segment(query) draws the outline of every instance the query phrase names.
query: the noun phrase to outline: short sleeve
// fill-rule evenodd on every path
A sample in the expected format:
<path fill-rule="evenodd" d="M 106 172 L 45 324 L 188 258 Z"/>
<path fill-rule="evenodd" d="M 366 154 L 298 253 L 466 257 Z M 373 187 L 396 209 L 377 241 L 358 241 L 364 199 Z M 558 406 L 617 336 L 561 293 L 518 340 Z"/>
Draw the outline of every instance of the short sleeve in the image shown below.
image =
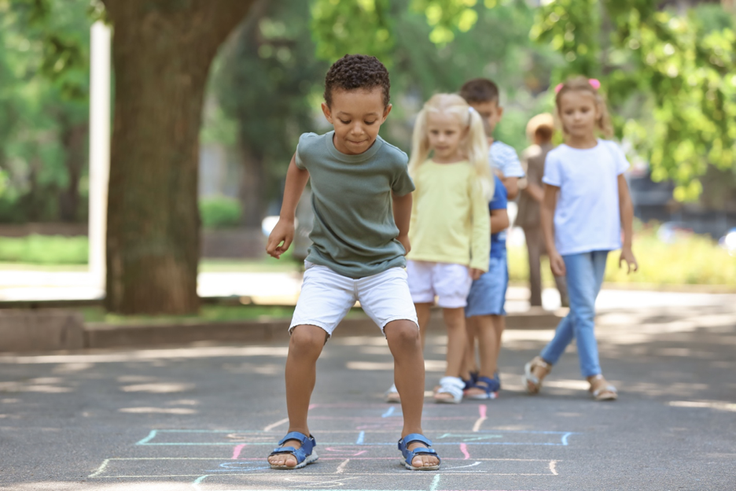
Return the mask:
<path fill-rule="evenodd" d="M 489 153 L 492 167 L 498 168 L 505 177 L 514 177 L 521 178 L 525 176 L 525 173 L 517 154 L 514 148 L 501 142 L 494 142 L 491 146 Z"/>
<path fill-rule="evenodd" d="M 391 189 L 394 195 L 401 197 L 415 191 L 415 186 L 409 174 L 407 162 L 403 161 L 396 164 L 396 169 L 391 184 Z"/>
<path fill-rule="evenodd" d="M 616 171 L 616 175 L 622 174 L 629 169 L 630 165 L 623 151 L 617 143 L 613 142 L 609 142 L 609 146 L 612 150 L 614 156 Z"/>
<path fill-rule="evenodd" d="M 544 174 L 542 181 L 546 184 L 559 187 L 562 181 L 561 176 L 560 162 L 555 156 L 553 152 L 551 152 L 546 156 L 544 170 Z"/>
<path fill-rule="evenodd" d="M 305 133 L 300 136 L 299 140 L 295 154 L 295 163 L 298 168 L 303 170 L 307 168 L 307 166 L 305 162 L 305 158 L 308 159 L 308 155 L 309 141 L 312 137 L 317 136 L 313 133 Z"/>
<path fill-rule="evenodd" d="M 507 190 L 498 176 L 494 175 L 495 183 L 494 194 L 492 199 L 489 204 L 489 210 L 507 209 Z"/>

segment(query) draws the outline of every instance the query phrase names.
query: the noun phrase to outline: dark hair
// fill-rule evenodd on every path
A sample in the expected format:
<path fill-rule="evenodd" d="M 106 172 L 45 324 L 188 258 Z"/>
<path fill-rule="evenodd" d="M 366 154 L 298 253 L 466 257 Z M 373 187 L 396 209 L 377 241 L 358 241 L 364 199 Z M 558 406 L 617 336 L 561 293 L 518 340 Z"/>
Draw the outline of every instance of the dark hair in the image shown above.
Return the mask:
<path fill-rule="evenodd" d="M 329 69 L 325 78 L 325 85 L 324 98 L 327 105 L 331 107 L 332 99 L 332 91 L 336 89 L 349 90 L 364 89 L 369 90 L 375 87 L 382 87 L 384 105 L 388 106 L 390 98 L 390 86 L 388 69 L 375 57 L 357 54 L 355 55 L 346 55 L 334 63 Z"/>
<path fill-rule="evenodd" d="M 550 142 L 553 136 L 554 132 L 554 128 L 546 124 L 542 124 L 537 127 L 534 133 L 536 137 L 538 137 L 543 143 Z"/>
<path fill-rule="evenodd" d="M 460 90 L 460 94 L 468 103 L 499 102 L 499 90 L 497 85 L 491 80 L 483 78 L 475 78 L 464 83 Z"/>

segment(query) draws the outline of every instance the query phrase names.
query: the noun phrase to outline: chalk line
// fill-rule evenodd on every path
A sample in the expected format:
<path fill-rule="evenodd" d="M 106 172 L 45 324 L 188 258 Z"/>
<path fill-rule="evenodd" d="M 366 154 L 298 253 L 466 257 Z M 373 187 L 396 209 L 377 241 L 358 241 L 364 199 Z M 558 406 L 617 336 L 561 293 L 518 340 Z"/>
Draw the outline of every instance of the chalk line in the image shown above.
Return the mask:
<path fill-rule="evenodd" d="M 156 430 L 151 430 L 148 436 L 145 438 L 136 443 L 136 445 L 145 445 L 149 442 L 156 437 L 158 431 Z"/>
<path fill-rule="evenodd" d="M 549 464 L 549 468 L 552 474 L 556 476 L 558 475 L 558 473 L 556 469 L 556 465 L 557 461 L 556 460 L 552 460 Z"/>
<path fill-rule="evenodd" d="M 199 477 L 193 481 L 192 485 L 196 486 L 202 483 L 209 475 L 204 475 Z"/>
<path fill-rule="evenodd" d="M 107 459 L 103 461 L 103 462 L 97 470 L 93 473 L 88 476 L 88 478 L 94 478 L 100 475 L 105 470 L 108 465 L 111 459 Z"/>
<path fill-rule="evenodd" d="M 361 445 L 364 443 L 365 435 L 365 431 L 361 431 L 356 441 L 356 445 Z"/>
<path fill-rule="evenodd" d="M 242 450 L 246 445 L 245 444 L 241 444 L 236 446 L 235 446 L 233 450 L 232 460 L 236 460 L 239 457 Z"/>
<path fill-rule="evenodd" d="M 460 451 L 463 453 L 465 461 L 466 460 L 470 458 L 470 456 L 467 448 L 467 444 L 463 443 L 461 444 L 460 445 Z"/>
<path fill-rule="evenodd" d="M 430 490 L 428 491 L 436 491 L 439 485 L 440 481 L 440 474 L 436 474 L 438 475 L 435 475 L 430 486 Z"/>
<path fill-rule="evenodd" d="M 567 446 L 568 444 L 568 437 L 574 433 L 568 432 L 562 436 L 561 441 L 562 445 Z"/>
<path fill-rule="evenodd" d="M 276 427 L 288 422 L 289 421 L 288 417 L 278 421 L 272 424 L 265 427 L 263 431 L 267 432 L 271 430 Z"/>
<path fill-rule="evenodd" d="M 395 407 L 391 406 L 386 412 L 382 414 L 382 418 L 390 417 L 394 412 L 395 411 Z"/>
<path fill-rule="evenodd" d="M 344 472 L 345 468 L 350 461 L 350 459 L 347 459 L 341 463 L 338 467 L 336 471 L 336 474 L 340 474 Z"/>
<path fill-rule="evenodd" d="M 487 412 L 487 405 L 483 404 L 479 406 L 479 413 L 480 417 L 479 418 L 475 423 L 472 430 L 473 432 L 477 432 L 481 429 L 480 428 L 483 423 L 487 418 L 486 416 Z"/>

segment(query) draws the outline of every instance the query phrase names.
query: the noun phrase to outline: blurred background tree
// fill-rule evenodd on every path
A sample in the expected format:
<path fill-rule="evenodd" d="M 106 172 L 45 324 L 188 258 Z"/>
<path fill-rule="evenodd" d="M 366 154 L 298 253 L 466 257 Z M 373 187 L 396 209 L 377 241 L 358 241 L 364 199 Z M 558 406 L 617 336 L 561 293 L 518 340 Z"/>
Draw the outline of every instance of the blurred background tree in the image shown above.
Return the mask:
<path fill-rule="evenodd" d="M 618 134 L 639 161 L 650 164 L 653 179 L 674 179 L 678 200 L 694 199 L 704 187 L 700 202 L 715 206 L 734 197 L 736 184 L 733 150 L 736 137 L 733 17 L 713 2 L 636 0 L 594 2 L 590 0 L 309 0 L 240 1 L 104 0 L 71 0 L 0 0 L 0 175 L 6 175 L 5 193 L 0 194 L 0 222 L 86 220 L 87 87 L 90 20 L 105 15 L 115 28 L 116 118 L 110 193 L 109 309 L 121 312 L 181 312 L 197 310 L 196 283 L 200 224 L 197 202 L 198 134 L 204 144 L 221 145 L 240 170 L 236 194 L 242 211 L 238 214 L 233 201 L 201 204 L 202 215 L 224 227 L 239 218 L 248 227 L 257 227 L 264 215 L 277 210 L 284 173 L 300 132 L 325 130 L 319 110 L 324 72 L 332 61 L 346 53 L 377 54 L 391 69 L 394 109 L 383 136 L 408 151 L 413 117 L 432 92 L 456 91 L 466 79 L 485 75 L 499 83 L 506 112 L 495 136 L 520 150 L 527 145 L 523 127 L 533 114 L 553 108 L 553 86 L 569 74 L 582 73 L 600 78 L 612 108 Z"/>
<path fill-rule="evenodd" d="M 87 153 L 89 20 L 88 16 L 89 0 L 71 0 L 60 2 L 19 0 L 12 2 L 0 1 L 0 169 L 7 179 L 6 192 L 0 198 L 0 222 L 51 221 L 71 222 L 86 219 L 86 189 L 85 182 Z"/>

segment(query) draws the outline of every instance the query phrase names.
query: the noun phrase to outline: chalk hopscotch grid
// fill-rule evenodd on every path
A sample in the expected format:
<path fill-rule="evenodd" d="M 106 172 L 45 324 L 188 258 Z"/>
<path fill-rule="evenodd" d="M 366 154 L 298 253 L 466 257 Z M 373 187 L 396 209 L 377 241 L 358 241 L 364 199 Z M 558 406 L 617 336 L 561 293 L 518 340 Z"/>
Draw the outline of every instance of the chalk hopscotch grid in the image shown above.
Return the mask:
<path fill-rule="evenodd" d="M 519 445 L 568 446 L 570 436 L 576 432 L 520 430 L 480 430 L 481 426 L 486 419 L 486 405 L 479 405 L 479 416 L 474 425 L 471 434 L 459 431 L 445 433 L 435 438 L 434 446 L 443 445 L 459 445 L 464 458 L 443 458 L 443 461 L 452 461 L 458 463 L 471 461 L 473 464 L 444 468 L 435 475 L 430 491 L 437 491 L 440 475 L 463 474 L 484 474 L 498 476 L 558 476 L 556 467 L 558 460 L 536 459 L 510 459 L 470 458 L 467 447 L 471 445 Z M 244 446 L 261 445 L 273 445 L 273 443 L 250 442 L 235 445 L 232 459 L 219 465 L 238 463 L 243 464 L 253 463 L 255 467 L 244 468 L 238 472 L 230 472 L 232 467 L 208 471 L 211 473 L 159 475 L 103 475 L 112 461 L 209 461 L 224 462 L 224 457 L 207 457 L 113 458 L 107 459 L 88 477 L 97 479 L 116 478 L 136 479 L 141 478 L 196 478 L 191 484 L 196 490 L 209 477 L 250 475 L 254 472 L 262 478 L 271 474 L 269 465 L 262 465 L 263 459 L 255 459 L 239 458 L 240 452 Z M 154 440 L 164 434 L 219 434 L 264 436 L 275 427 L 285 424 L 289 420 L 281 420 L 260 430 L 220 430 L 154 429 L 144 438 L 134 444 L 138 446 L 233 446 L 236 442 L 155 442 Z M 546 462 L 549 473 L 492 473 L 482 470 L 468 469 L 489 461 Z M 313 486 L 323 484 L 331 484 L 354 479 L 342 474 L 350 460 L 398 460 L 394 457 L 361 457 L 330 456 L 319 458 L 323 461 L 343 461 L 334 474 L 314 473 L 299 473 L 302 478 L 322 477 L 337 477 L 337 481 L 310 483 L 310 489 L 317 491 Z M 560 435 L 560 442 L 500 442 L 478 441 L 485 438 L 502 437 L 498 434 Z M 396 443 L 365 443 L 365 431 L 358 431 L 355 442 L 342 442 L 322 443 L 323 446 L 333 446 L 337 447 L 394 446 Z M 409 477 L 403 468 L 394 472 L 349 472 L 356 478 L 363 476 L 382 476 L 386 475 Z M 458 437 L 465 440 L 461 442 L 444 442 L 436 441 L 446 437 Z M 394 416 L 395 410 L 393 406 L 381 414 L 382 418 Z M 350 430 L 327 430 L 319 433 L 350 433 Z M 395 433 L 395 430 L 385 430 L 375 429 L 369 433 Z M 340 418 L 366 421 L 366 417 Z M 372 491 L 348 489 L 341 488 L 347 491 Z M 466 417 L 436 419 L 468 419 Z M 274 487 L 267 491 L 277 491 Z M 265 473 L 257 472 L 265 470 L 270 472 Z"/>

